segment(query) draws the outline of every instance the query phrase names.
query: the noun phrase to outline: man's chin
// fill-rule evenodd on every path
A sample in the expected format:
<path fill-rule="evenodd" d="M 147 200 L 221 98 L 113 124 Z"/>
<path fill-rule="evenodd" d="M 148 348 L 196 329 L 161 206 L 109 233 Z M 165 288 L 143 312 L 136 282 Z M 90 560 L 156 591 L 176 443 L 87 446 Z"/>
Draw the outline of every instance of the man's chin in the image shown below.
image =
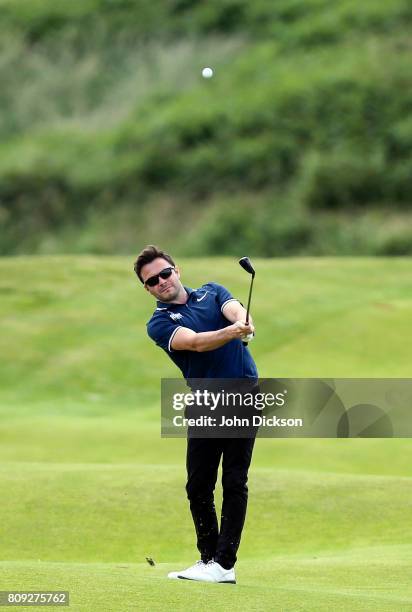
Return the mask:
<path fill-rule="evenodd" d="M 172 301 L 176 299 L 178 295 L 178 291 L 174 290 L 170 289 L 168 289 L 163 292 L 159 293 L 159 300 L 165 303 L 171 302 Z"/>

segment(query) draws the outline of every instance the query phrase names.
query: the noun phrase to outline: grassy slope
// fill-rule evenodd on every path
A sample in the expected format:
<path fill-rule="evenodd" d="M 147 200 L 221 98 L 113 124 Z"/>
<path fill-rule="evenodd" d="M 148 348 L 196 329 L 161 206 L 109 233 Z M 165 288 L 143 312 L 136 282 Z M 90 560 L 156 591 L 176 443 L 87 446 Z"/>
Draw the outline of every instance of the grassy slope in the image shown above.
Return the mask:
<path fill-rule="evenodd" d="M 52 404 L 57 397 L 64 413 L 105 414 L 115 404 L 118 409 L 150 411 L 157 403 L 158 378 L 179 375 L 178 371 L 147 338 L 144 323 L 149 319 L 154 307 L 150 296 L 142 290 L 132 271 L 133 256 L 126 258 L 66 257 L 1 259 L 0 264 L 1 324 L 0 347 L 5 358 L 0 371 L 1 396 L 8 399 L 11 412 L 22 411 L 27 400 L 41 404 L 46 412 L 60 410 Z M 405 330 L 409 324 L 412 295 L 410 284 L 410 259 L 351 259 L 255 260 L 258 270 L 253 305 L 258 337 L 253 347 L 261 377 L 304 376 L 332 377 L 355 376 L 410 376 L 411 348 L 405 340 Z M 184 283 L 195 288 L 207 279 L 223 283 L 241 300 L 247 298 L 249 279 L 232 259 L 181 260 Z"/>
<path fill-rule="evenodd" d="M 159 440 L 158 427 L 158 376 L 174 376 L 175 370 L 145 336 L 141 323 L 149 317 L 153 304 L 130 275 L 132 258 L 66 258 L 3 259 L 0 263 L 1 320 L 1 397 L 0 494 L 5 501 L 0 510 L 2 549 L 0 588 L 66 588 L 72 591 L 72 608 L 81 610 L 188 609 L 234 609 L 241 604 L 248 609 L 375 610 L 408 609 L 412 604 L 412 593 L 408 579 L 412 550 L 409 508 L 411 501 L 411 445 L 409 440 L 259 440 L 250 477 L 251 499 L 238 570 L 240 584 L 235 589 L 168 583 L 164 573 L 194 559 L 192 527 L 184 494 L 184 440 Z M 258 261 L 254 313 L 258 331 L 253 350 L 263 376 L 409 376 L 410 354 L 405 338 L 409 328 L 411 299 L 408 260 L 304 260 Z M 247 282 L 232 259 L 181 261 L 186 283 L 196 287 L 206 276 L 228 285 L 237 296 L 247 294 Z M 142 563 L 148 554 L 159 563 L 154 569 Z"/>

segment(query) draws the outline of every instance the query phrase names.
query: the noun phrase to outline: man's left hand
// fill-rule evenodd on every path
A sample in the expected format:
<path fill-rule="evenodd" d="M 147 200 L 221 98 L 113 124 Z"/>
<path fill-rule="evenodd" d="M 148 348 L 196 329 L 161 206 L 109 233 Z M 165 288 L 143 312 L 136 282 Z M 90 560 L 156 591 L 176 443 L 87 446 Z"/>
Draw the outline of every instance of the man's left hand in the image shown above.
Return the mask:
<path fill-rule="evenodd" d="M 242 337 L 242 341 L 247 343 L 253 340 L 255 335 L 254 332 L 250 332 L 252 333 L 246 335 Z"/>

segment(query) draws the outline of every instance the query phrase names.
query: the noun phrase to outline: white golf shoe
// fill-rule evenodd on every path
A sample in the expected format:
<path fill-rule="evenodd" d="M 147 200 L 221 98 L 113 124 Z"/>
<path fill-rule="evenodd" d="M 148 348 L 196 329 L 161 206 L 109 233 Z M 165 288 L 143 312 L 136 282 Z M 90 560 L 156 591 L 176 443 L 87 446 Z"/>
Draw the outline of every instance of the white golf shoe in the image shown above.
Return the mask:
<path fill-rule="evenodd" d="M 198 577 L 201 573 L 206 568 L 206 564 L 203 561 L 199 560 L 194 565 L 190 567 L 185 570 L 171 572 L 167 575 L 169 579 L 179 579 L 198 580 Z"/>
<path fill-rule="evenodd" d="M 218 563 L 215 561 L 209 561 L 206 565 L 199 580 L 207 582 L 222 583 L 227 583 L 236 584 L 236 580 L 234 567 L 228 570 L 224 568 Z"/>

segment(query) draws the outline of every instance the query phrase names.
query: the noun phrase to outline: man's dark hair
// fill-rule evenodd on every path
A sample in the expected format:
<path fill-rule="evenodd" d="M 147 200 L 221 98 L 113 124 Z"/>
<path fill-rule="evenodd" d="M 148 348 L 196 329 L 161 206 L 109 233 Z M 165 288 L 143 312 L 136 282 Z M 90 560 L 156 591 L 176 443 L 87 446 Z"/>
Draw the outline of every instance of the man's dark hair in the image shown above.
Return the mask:
<path fill-rule="evenodd" d="M 141 252 L 138 256 L 134 264 L 134 270 L 136 274 L 142 283 L 144 282 L 140 274 L 140 272 L 143 266 L 151 262 L 157 258 L 162 258 L 169 262 L 175 268 L 175 264 L 171 256 L 153 245 L 147 245 Z"/>

